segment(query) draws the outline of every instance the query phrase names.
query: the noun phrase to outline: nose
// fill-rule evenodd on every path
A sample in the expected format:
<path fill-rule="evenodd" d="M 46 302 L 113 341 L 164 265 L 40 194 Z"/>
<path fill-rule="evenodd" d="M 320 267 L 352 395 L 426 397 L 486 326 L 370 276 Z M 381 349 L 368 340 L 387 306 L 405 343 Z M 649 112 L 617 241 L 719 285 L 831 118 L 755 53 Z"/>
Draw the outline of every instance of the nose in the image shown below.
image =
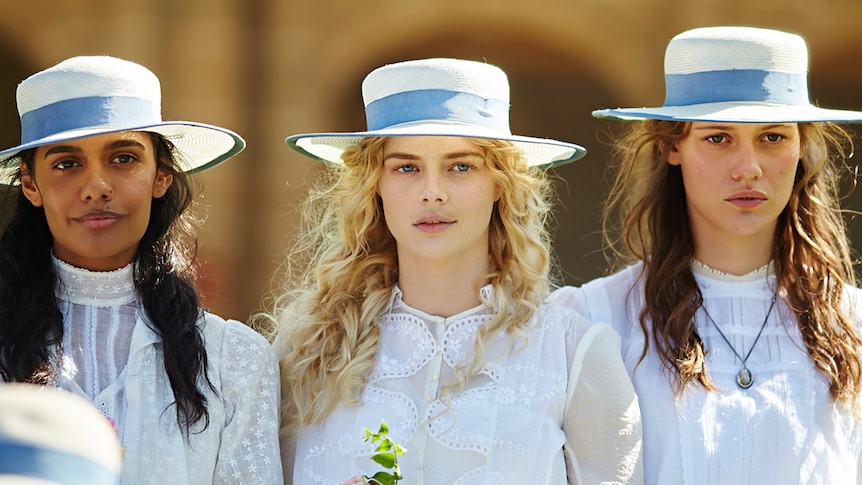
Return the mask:
<path fill-rule="evenodd" d="M 93 164 L 87 168 L 81 194 L 83 199 L 87 201 L 102 200 L 111 200 L 113 196 L 113 189 L 108 176 L 103 168 L 97 164 Z"/>
<path fill-rule="evenodd" d="M 754 145 L 749 143 L 742 143 L 737 146 L 734 163 L 732 171 L 732 176 L 734 180 L 743 181 L 757 181 L 763 174 Z"/>
<path fill-rule="evenodd" d="M 431 202 L 442 203 L 446 201 L 447 197 L 442 176 L 435 173 L 430 173 L 426 172 L 424 179 L 423 190 L 423 202 Z"/>

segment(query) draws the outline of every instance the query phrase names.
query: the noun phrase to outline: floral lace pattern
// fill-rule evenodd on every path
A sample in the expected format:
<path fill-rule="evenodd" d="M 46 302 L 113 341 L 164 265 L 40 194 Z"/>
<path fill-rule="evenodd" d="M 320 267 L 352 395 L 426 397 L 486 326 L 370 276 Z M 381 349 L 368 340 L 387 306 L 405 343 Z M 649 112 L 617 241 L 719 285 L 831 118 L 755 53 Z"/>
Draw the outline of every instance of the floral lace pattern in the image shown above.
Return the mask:
<path fill-rule="evenodd" d="M 131 264 L 117 270 L 104 272 L 95 272 L 76 267 L 56 258 L 52 258 L 59 277 L 55 292 L 55 297 L 74 304 L 97 307 L 111 307 L 133 302 L 136 296 L 133 280 L 133 265 Z"/>
<path fill-rule="evenodd" d="M 101 412 L 115 421 L 124 450 L 122 484 L 196 485 L 225 484 L 282 484 L 282 471 L 278 442 L 279 375 L 274 353 L 264 338 L 245 325 L 205 313 L 200 323 L 208 357 L 208 375 L 216 391 L 203 384 L 198 387 L 206 398 L 210 424 L 204 429 L 200 422 L 186 437 L 177 422 L 173 391 L 165 371 L 159 336 L 145 322 L 135 295 L 132 265 L 113 272 L 89 272 L 55 259 L 59 280 L 55 293 L 64 318 L 64 342 L 60 353 L 58 386 L 90 398 Z"/>
<path fill-rule="evenodd" d="M 404 476 L 426 484 L 481 483 L 565 483 L 566 474 L 561 451 L 565 437 L 561 428 L 562 417 L 565 407 L 571 357 L 578 342 L 571 312 L 554 313 L 544 308 L 524 340 L 512 340 L 505 332 L 496 336 L 486 344 L 486 362 L 479 375 L 471 379 L 464 391 L 454 385 L 455 369 L 469 362 L 474 348 L 478 329 L 493 316 L 482 306 L 449 318 L 436 317 L 408 307 L 401 300 L 397 289 L 389 312 L 379 319 L 380 341 L 377 360 L 361 399 L 363 405 L 338 409 L 324 423 L 308 428 L 298 437 L 295 476 L 296 483 L 337 483 L 352 476 L 373 473 L 371 445 L 362 442 L 362 427 L 376 427 L 384 418 L 389 426 L 391 439 L 407 447 L 408 453 L 399 459 Z M 435 465 L 426 472 L 425 463 Z"/>

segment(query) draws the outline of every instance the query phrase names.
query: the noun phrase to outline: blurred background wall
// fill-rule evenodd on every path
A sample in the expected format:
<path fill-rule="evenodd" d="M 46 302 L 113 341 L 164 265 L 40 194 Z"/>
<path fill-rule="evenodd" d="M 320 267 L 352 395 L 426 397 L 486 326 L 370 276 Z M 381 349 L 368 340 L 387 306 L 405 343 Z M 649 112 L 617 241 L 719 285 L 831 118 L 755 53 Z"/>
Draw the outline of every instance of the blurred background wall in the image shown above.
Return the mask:
<path fill-rule="evenodd" d="M 199 248 L 206 304 L 223 316 L 243 320 L 260 307 L 297 222 L 295 210 L 317 165 L 288 149 L 283 140 L 289 134 L 320 131 L 354 131 L 366 128 L 359 84 L 369 70 L 389 62 L 435 56 L 483 60 L 502 67 L 510 76 L 513 133 L 554 138 L 586 145 L 590 154 L 579 162 L 556 169 L 560 199 L 557 210 L 556 247 L 566 284 L 578 284 L 604 273 L 607 268 L 601 249 L 599 211 L 606 192 L 607 131 L 614 126 L 591 118 L 590 110 L 603 107 L 660 105 L 664 98 L 662 59 L 667 41 L 678 32 L 699 26 L 737 24 L 783 29 L 803 35 L 809 44 L 812 100 L 821 106 L 862 109 L 862 2 L 856 0 L 135 0 L 0 0 L 0 148 L 18 145 L 20 133 L 14 97 L 15 85 L 27 76 L 74 55 L 109 54 L 145 64 L 162 79 L 164 118 L 202 121 L 228 127 L 242 134 L 250 145 L 241 155 L 201 175 L 204 190 L 199 202 L 207 217 Z M 853 224 L 855 246 L 862 249 L 862 227 Z M 847 208 L 862 209 L 858 193 L 845 203 Z"/>

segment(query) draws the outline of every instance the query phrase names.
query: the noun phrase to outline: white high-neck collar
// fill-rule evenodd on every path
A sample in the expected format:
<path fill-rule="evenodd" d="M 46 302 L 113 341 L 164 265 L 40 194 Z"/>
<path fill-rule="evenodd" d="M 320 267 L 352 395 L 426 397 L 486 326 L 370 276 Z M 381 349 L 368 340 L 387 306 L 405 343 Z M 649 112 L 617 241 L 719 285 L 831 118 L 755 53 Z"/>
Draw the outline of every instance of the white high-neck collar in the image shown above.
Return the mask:
<path fill-rule="evenodd" d="M 58 277 L 55 292 L 56 297 L 69 303 L 97 307 L 109 307 L 122 305 L 134 301 L 136 297 L 133 274 L 133 263 L 116 270 L 104 272 L 91 271 L 73 266 L 52 256 L 56 272 Z"/>
<path fill-rule="evenodd" d="M 736 282 L 742 282 L 759 280 L 764 278 L 770 274 L 774 273 L 774 262 L 772 261 L 748 273 L 741 275 L 735 275 L 717 270 L 707 265 L 696 259 L 692 259 L 691 267 L 693 272 L 723 281 Z"/>

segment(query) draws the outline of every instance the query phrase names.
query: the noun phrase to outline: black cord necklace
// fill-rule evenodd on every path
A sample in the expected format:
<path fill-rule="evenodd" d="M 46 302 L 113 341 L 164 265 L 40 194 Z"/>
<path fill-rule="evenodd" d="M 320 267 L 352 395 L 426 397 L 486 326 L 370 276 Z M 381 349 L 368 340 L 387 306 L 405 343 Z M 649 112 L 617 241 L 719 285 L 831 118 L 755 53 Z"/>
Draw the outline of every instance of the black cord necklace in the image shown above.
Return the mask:
<path fill-rule="evenodd" d="M 749 350 L 744 358 L 739 354 L 721 330 L 709 313 L 704 305 L 700 305 L 710 322 L 716 329 L 720 335 L 736 356 L 742 363 L 742 368 L 738 371 L 736 379 L 740 388 L 747 389 L 753 384 L 753 375 L 746 365 L 748 359 L 751 354 L 764 330 L 772 310 L 776 301 L 776 295 L 774 294 L 771 299 L 771 303 L 765 318 L 757 335 Z"/>

